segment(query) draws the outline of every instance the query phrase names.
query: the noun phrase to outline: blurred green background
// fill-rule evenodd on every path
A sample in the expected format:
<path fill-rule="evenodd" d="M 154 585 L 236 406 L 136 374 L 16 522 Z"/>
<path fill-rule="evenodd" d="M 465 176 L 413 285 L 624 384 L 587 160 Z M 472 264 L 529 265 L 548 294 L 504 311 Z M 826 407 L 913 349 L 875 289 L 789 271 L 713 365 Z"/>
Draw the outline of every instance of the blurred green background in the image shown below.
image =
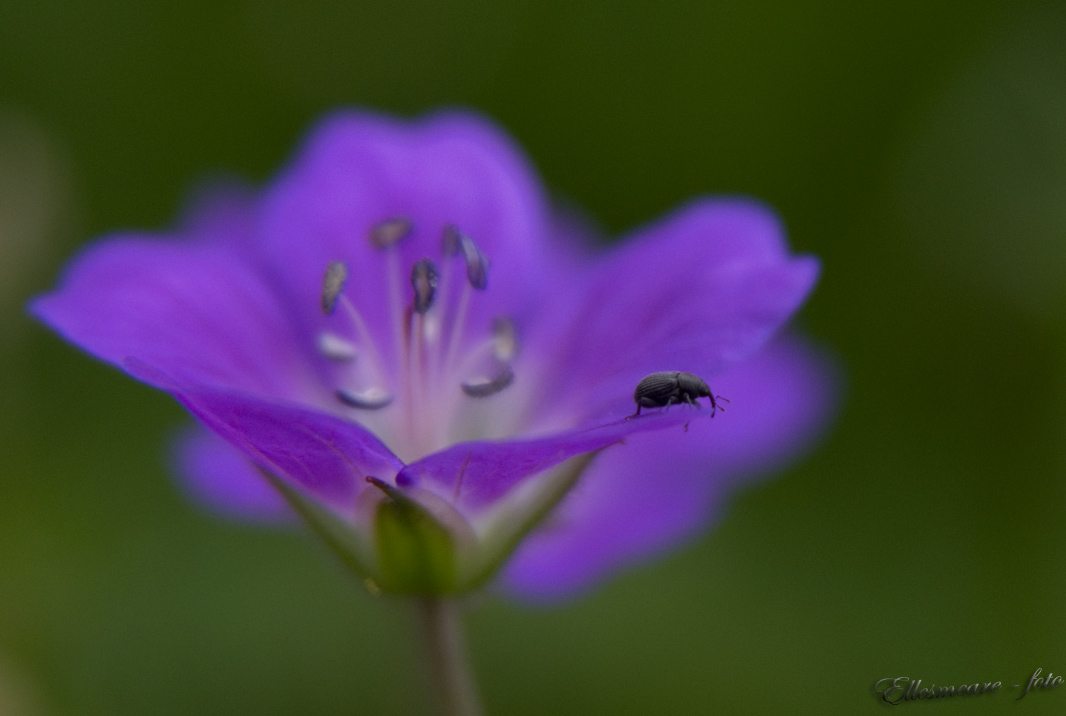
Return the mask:
<path fill-rule="evenodd" d="M 876 679 L 902 675 L 940 684 L 1025 681 L 1035 668 L 1066 674 L 1066 11 L 1061 3 L 802 0 L 749 2 L 327 2 L 65 2 L 0 2 L 0 714 L 7 716 L 183 714 L 420 714 L 428 710 L 404 607 L 371 598 L 304 534 L 228 524 L 196 511 L 174 488 L 165 457 L 170 436 L 187 419 L 173 402 L 63 344 L 23 315 L 25 297 L 50 286 L 63 259 L 90 238 L 115 228 L 165 228 L 198 180 L 221 171 L 262 183 L 286 159 L 311 121 L 337 104 L 365 105 L 411 116 L 442 105 L 469 105 L 497 119 L 522 144 L 555 194 L 582 206 L 615 236 L 701 193 L 747 193 L 766 199 L 782 213 L 796 248 L 822 256 L 825 277 L 801 319 L 810 333 L 837 351 L 847 372 L 847 397 L 835 430 L 809 458 L 778 479 L 740 492 L 711 534 L 660 562 L 630 572 L 560 609 L 529 609 L 488 596 L 469 619 L 473 655 L 490 714 L 854 714 L 886 708 L 871 692 Z M 1063 713 L 1066 687 L 1013 701 L 1011 692 L 902 707 L 936 713 Z"/>

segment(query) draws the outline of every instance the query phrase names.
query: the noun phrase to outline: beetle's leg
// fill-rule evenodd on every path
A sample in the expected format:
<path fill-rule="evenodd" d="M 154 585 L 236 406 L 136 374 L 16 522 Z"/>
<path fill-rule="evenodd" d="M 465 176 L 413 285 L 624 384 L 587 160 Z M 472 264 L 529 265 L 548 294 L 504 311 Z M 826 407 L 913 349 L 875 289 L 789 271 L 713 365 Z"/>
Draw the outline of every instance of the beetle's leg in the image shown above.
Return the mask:
<path fill-rule="evenodd" d="M 641 407 L 642 407 L 640 403 L 638 401 L 637 405 L 637 409 L 635 413 L 626 417 L 625 420 L 628 420 L 636 417 L 640 415 Z"/>

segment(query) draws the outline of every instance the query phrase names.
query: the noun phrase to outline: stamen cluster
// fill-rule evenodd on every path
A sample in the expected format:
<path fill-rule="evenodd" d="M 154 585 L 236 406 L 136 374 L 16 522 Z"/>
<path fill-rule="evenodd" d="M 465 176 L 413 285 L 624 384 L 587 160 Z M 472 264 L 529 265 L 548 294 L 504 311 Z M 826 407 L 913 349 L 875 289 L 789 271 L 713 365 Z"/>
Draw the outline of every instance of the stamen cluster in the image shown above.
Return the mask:
<path fill-rule="evenodd" d="M 410 269 L 410 298 L 394 302 L 392 322 L 399 366 L 387 366 L 379 342 L 389 337 L 373 335 L 358 307 L 344 293 L 351 273 L 347 264 L 337 260 L 326 266 L 321 293 L 322 312 L 337 321 L 337 327 L 317 334 L 317 350 L 321 356 L 343 367 L 333 394 L 344 409 L 353 411 L 350 417 L 372 426 L 401 457 L 414 458 L 448 445 L 447 427 L 457 422 L 448 418 L 460 409 L 462 397 L 485 398 L 499 394 L 515 382 L 513 364 L 519 344 L 514 322 L 504 315 L 494 319 L 488 339 L 471 341 L 466 339 L 468 312 L 474 294 L 488 290 L 489 261 L 474 240 L 453 224 L 444 225 L 440 241 L 443 270 L 428 256 L 416 261 Z M 416 231 L 411 220 L 397 216 L 372 225 L 366 235 L 374 249 L 387 253 L 389 270 L 399 274 L 398 247 Z M 461 257 L 465 277 L 456 276 L 456 264 Z M 389 276 L 391 286 L 401 284 L 396 276 Z"/>

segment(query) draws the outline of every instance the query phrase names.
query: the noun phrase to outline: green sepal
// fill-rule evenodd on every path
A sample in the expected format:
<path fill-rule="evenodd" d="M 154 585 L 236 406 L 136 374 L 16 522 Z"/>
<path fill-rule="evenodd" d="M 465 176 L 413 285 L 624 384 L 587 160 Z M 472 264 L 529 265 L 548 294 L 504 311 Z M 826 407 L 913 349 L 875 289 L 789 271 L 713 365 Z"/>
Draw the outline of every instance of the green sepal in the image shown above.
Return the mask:
<path fill-rule="evenodd" d="M 521 497 L 517 507 L 510 507 L 505 504 L 498 509 L 480 542 L 477 561 L 470 568 L 462 585 L 462 591 L 474 590 L 492 578 L 526 536 L 546 518 L 573 487 L 600 450 L 573 457 L 545 476 L 536 490 Z"/>
<path fill-rule="evenodd" d="M 281 493 L 291 507 L 304 521 L 315 535 L 321 539 L 326 545 L 350 570 L 363 579 L 376 578 L 375 571 L 372 567 L 373 561 L 372 552 L 364 536 L 351 525 L 329 510 L 307 497 L 284 480 L 265 470 L 259 470 L 273 486 Z"/>
<path fill-rule="evenodd" d="M 451 532 L 422 505 L 406 496 L 399 490 L 379 480 L 370 481 L 387 496 L 378 504 L 374 523 L 379 569 L 378 584 L 383 591 L 404 594 L 437 595 L 454 593 L 457 589 L 457 556 L 455 540 Z"/>

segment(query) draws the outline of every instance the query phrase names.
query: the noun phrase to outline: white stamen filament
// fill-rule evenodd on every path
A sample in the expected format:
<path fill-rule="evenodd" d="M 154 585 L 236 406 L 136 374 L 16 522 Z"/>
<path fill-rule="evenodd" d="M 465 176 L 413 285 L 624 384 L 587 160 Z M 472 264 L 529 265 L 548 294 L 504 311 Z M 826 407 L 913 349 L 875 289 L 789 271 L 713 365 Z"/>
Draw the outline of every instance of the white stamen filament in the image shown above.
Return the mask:
<path fill-rule="evenodd" d="M 390 248 L 387 252 L 386 263 L 390 312 L 392 319 L 393 334 L 395 346 L 395 353 L 400 366 L 406 367 L 408 362 L 406 333 L 404 327 L 405 302 L 402 297 L 402 288 L 403 280 L 399 263 L 398 251 Z M 406 402 L 408 396 L 403 392 L 407 386 L 400 384 L 401 398 Z"/>
<path fill-rule="evenodd" d="M 430 347 L 428 369 L 427 367 L 430 384 L 439 385 L 442 379 L 442 355 L 439 349 L 446 326 L 443 314 L 450 305 L 450 294 L 454 272 L 454 262 L 447 255 L 440 270 L 437 304 L 431 311 L 427 312 L 426 336 L 427 342 Z"/>
<path fill-rule="evenodd" d="M 378 386 L 385 387 L 386 377 L 383 359 L 360 313 L 345 294 L 340 297 L 341 304 L 354 325 L 359 338 L 359 344 L 366 353 L 368 366 L 373 375 L 373 380 Z"/>
<path fill-rule="evenodd" d="M 464 281 L 455 319 L 452 324 L 450 338 L 444 364 L 444 378 L 446 379 L 454 374 L 454 368 L 459 346 L 465 327 L 466 318 L 473 289 L 469 282 Z"/>
<path fill-rule="evenodd" d="M 411 317 L 410 325 L 408 374 L 406 378 L 409 384 L 409 398 L 407 402 L 408 422 L 410 433 L 417 449 L 429 451 L 428 444 L 432 441 L 431 430 L 433 412 L 430 408 L 423 357 L 425 345 L 425 314 L 414 313 Z"/>
<path fill-rule="evenodd" d="M 322 332 L 317 337 L 319 354 L 338 363 L 341 385 L 332 386 L 336 401 L 349 408 L 344 414 L 373 430 L 403 460 L 412 461 L 458 440 L 503 434 L 522 408 L 512 403 L 521 394 L 509 387 L 514 375 L 511 365 L 517 347 L 513 324 L 506 318 L 498 319 L 483 339 L 467 344 L 465 334 L 474 292 L 482 292 L 469 277 L 471 260 L 482 272 L 479 278 L 483 286 L 488 262 L 472 242 L 470 247 L 443 258 L 439 271 L 428 256 L 403 272 L 400 252 L 395 243 L 376 247 L 383 252 L 388 309 L 385 331 L 378 329 L 376 341 L 393 340 L 396 369 L 391 370 L 359 310 L 343 292 L 337 297 L 351 323 L 348 330 Z M 482 400 L 505 392 L 510 398 Z"/>

